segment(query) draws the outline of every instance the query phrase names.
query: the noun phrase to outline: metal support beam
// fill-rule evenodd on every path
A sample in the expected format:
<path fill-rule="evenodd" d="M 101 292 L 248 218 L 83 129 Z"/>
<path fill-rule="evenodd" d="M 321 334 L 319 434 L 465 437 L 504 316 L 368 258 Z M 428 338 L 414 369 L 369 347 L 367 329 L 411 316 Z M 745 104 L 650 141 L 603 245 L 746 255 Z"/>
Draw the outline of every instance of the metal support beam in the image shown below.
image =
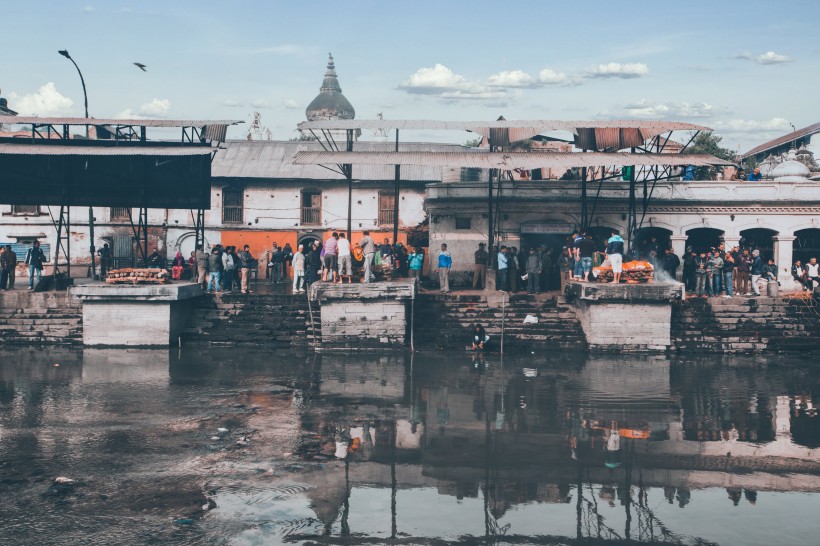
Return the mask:
<path fill-rule="evenodd" d="M 52 222 L 56 228 L 57 238 L 57 243 L 53 258 L 54 260 L 54 275 L 57 276 L 60 272 L 59 262 L 61 254 L 66 259 L 66 277 L 70 277 L 70 208 L 67 206 L 60 206 L 59 215 L 56 220 L 52 217 Z"/>
<path fill-rule="evenodd" d="M 89 228 L 90 250 L 91 261 L 90 270 L 90 276 L 91 280 L 95 280 L 97 278 L 96 271 L 96 250 L 95 245 L 94 224 L 94 220 L 93 207 L 88 207 L 89 221 Z"/>
<path fill-rule="evenodd" d="M 348 184 L 348 200 L 347 237 L 350 242 L 352 239 L 352 164 L 345 164 L 344 169 Z M 351 152 L 353 151 L 353 129 L 346 129 L 346 151 Z"/>
<path fill-rule="evenodd" d="M 394 201 L 394 207 L 393 214 L 394 212 L 393 233 L 393 245 L 397 244 L 398 240 L 399 209 L 400 178 L 400 165 L 396 164 L 395 167 L 395 178 Z M 396 128 L 395 152 L 399 152 L 399 130 Z"/>
<path fill-rule="evenodd" d="M 494 231 L 493 220 L 493 184 L 494 170 L 489 168 L 488 187 L 488 261 L 487 265 L 489 270 L 492 270 Z M 489 149 L 492 150 L 492 141 L 488 138 Z"/>
<path fill-rule="evenodd" d="M 147 208 L 141 207 L 139 211 L 138 223 L 135 226 L 133 219 L 132 210 L 129 208 L 129 219 L 134 235 L 134 239 L 137 245 L 137 260 L 141 259 L 144 268 L 148 266 L 148 231 Z"/>
<path fill-rule="evenodd" d="M 635 233 L 637 226 L 636 186 L 635 169 L 634 166 L 629 166 L 629 187 L 628 220 L 628 228 L 627 232 L 628 236 L 628 252 L 632 253 Z"/>
<path fill-rule="evenodd" d="M 204 216 L 205 212 L 204 209 L 197 209 L 196 217 L 194 221 L 195 237 L 195 249 L 201 245 L 204 250 L 205 241 L 204 232 L 205 228 L 204 221 Z M 192 218 L 193 216 L 193 210 L 192 212 Z"/>

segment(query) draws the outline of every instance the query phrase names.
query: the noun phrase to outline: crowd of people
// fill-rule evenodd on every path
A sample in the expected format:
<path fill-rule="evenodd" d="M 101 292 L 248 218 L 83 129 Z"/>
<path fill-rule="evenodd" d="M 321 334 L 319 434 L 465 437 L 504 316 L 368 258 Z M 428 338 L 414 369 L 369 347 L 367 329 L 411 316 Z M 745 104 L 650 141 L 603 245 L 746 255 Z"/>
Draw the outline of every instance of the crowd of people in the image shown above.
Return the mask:
<path fill-rule="evenodd" d="M 197 282 L 209 293 L 231 291 L 237 286 L 243 294 L 251 294 L 249 282 L 257 263 L 250 251 L 249 245 L 244 245 L 243 250 L 238 253 L 235 246 L 224 246 L 217 244 L 212 249 L 210 253 L 205 252 L 202 245 L 197 245 L 196 249 L 188 263 L 196 274 Z M 181 260 L 177 266 L 177 260 L 183 258 L 179 253 L 172 267 L 185 267 Z"/>

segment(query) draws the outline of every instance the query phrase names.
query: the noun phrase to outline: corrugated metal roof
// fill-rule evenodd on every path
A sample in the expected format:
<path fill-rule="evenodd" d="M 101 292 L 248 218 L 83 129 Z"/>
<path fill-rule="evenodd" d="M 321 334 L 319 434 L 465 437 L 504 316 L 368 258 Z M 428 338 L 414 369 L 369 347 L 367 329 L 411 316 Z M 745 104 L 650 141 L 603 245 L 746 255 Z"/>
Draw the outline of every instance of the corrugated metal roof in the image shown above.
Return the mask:
<path fill-rule="evenodd" d="M 158 119 L 111 119 L 54 117 L 16 116 L 11 120 L 3 120 L 5 124 L 67 125 L 74 126 L 97 125 L 153 127 L 199 127 L 209 125 L 233 125 L 245 122 L 241 120 L 180 120 Z"/>
<path fill-rule="evenodd" d="M 815 134 L 820 133 L 820 123 L 816 123 L 809 126 L 798 130 L 758 146 L 741 155 L 741 159 L 745 159 L 752 156 L 780 147 L 789 143 Z"/>
<path fill-rule="evenodd" d="M 326 120 L 301 122 L 298 127 L 303 130 L 364 129 L 376 130 L 380 129 L 389 130 L 393 129 L 408 130 L 464 130 L 476 132 L 488 131 L 489 129 L 502 128 L 521 131 L 517 134 L 510 133 L 510 141 L 521 140 L 544 132 L 562 130 L 576 132 L 578 128 L 612 128 L 617 129 L 626 128 L 645 129 L 656 134 L 677 130 L 710 130 L 706 127 L 682 122 L 646 120 L 514 120 L 492 121 L 453 121 L 431 120 Z M 530 136 L 520 136 L 530 132 Z"/>
<path fill-rule="evenodd" d="M 297 153 L 323 151 L 321 144 L 315 141 L 229 141 L 222 145 L 226 149 L 218 151 L 212 163 L 212 177 L 233 178 L 300 179 L 319 180 L 344 180 L 342 175 L 322 167 L 315 163 L 295 164 L 293 160 Z M 358 180 L 393 180 L 395 175 L 393 165 L 383 164 L 361 165 L 353 170 L 353 179 Z M 401 179 L 412 181 L 441 181 L 441 167 L 420 164 L 401 169 Z M 427 143 L 400 143 L 400 149 L 427 153 L 461 151 L 466 149 L 459 145 Z M 395 143 L 373 142 L 356 142 L 353 147 L 358 152 L 387 152 L 394 149 Z M 334 165 L 332 161 L 326 165 Z"/>
<path fill-rule="evenodd" d="M 296 154 L 294 161 L 297 165 L 320 164 L 350 164 L 358 166 L 369 165 L 422 165 L 440 167 L 468 167 L 510 170 L 517 168 L 527 169 L 544 168 L 566 169 L 576 167 L 589 167 L 635 165 L 660 166 L 697 165 L 725 165 L 731 163 L 713 156 L 704 154 L 677 154 L 615 153 L 594 152 L 584 153 L 545 152 L 539 151 L 506 153 L 502 152 L 488 152 L 480 151 L 434 152 L 425 151 L 379 152 L 366 152 L 362 151 L 346 152 L 303 151 Z"/>
<path fill-rule="evenodd" d="M 172 157 L 208 155 L 217 149 L 206 146 L 164 147 L 138 146 L 108 146 L 104 147 L 88 146 L 67 146 L 45 145 L 13 144 L 0 144 L 0 155 L 28 155 L 51 156 L 154 156 Z"/>

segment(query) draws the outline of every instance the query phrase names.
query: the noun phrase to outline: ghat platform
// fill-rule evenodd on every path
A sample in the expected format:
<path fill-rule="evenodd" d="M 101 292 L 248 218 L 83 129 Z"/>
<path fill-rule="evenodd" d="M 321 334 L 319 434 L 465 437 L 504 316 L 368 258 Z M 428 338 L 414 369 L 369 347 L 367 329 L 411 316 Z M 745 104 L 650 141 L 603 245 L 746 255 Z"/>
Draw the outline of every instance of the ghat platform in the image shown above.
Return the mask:
<path fill-rule="evenodd" d="M 675 282 L 666 283 L 622 284 L 589 283 L 570 281 L 565 285 L 565 296 L 574 306 L 590 350 L 626 352 L 664 352 L 671 346 L 672 303 L 683 298 L 684 294 L 683 284 Z"/>

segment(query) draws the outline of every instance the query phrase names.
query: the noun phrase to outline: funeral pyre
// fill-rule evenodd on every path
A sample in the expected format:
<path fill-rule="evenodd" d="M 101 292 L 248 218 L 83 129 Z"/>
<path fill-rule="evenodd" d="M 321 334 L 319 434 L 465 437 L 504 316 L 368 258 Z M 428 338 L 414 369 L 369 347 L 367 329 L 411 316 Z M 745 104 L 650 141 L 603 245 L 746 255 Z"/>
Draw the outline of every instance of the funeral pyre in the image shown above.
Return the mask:
<path fill-rule="evenodd" d="M 168 271 L 162 269 L 132 268 L 123 268 L 119 269 L 111 270 L 107 273 L 106 282 L 112 284 L 164 284 L 170 282 Z"/>
<path fill-rule="evenodd" d="M 633 284 L 653 282 L 654 276 L 654 268 L 649 262 L 643 261 L 632 261 L 628 262 L 624 262 L 620 281 L 629 284 Z M 592 275 L 598 282 L 612 282 L 614 277 L 610 261 L 606 260 L 598 267 L 592 268 Z"/>

